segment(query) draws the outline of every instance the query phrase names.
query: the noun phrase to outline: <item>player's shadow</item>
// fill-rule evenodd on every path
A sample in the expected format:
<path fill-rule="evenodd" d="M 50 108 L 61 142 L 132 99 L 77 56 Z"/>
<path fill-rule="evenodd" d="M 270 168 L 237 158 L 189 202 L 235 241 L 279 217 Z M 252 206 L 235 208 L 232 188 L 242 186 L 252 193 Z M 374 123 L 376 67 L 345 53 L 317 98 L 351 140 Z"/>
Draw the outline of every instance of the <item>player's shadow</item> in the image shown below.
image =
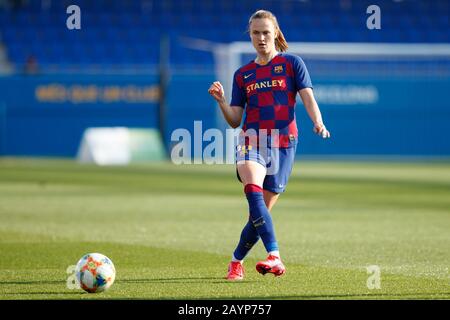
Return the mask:
<path fill-rule="evenodd" d="M 123 283 L 196 283 L 200 282 L 215 283 L 237 283 L 235 282 L 231 282 L 227 280 L 223 277 L 180 277 L 176 278 L 157 278 L 135 279 L 117 279 L 116 282 Z M 255 281 L 242 280 L 244 281 L 239 281 L 239 283 L 244 283 L 253 282 Z"/>
<path fill-rule="evenodd" d="M 16 281 L 0 281 L 0 285 L 21 285 L 40 284 L 50 284 L 65 283 L 65 281 L 63 280 L 43 280 L 25 281 L 20 281 L 14 280 Z"/>

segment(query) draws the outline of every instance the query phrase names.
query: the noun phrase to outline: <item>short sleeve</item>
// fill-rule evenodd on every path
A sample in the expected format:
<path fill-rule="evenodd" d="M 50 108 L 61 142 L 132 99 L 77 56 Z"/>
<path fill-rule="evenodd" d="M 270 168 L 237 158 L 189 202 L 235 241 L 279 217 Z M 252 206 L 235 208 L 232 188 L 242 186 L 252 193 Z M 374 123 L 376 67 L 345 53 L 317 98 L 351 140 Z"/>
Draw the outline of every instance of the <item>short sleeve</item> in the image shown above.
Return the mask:
<path fill-rule="evenodd" d="M 236 106 L 244 108 L 246 103 L 246 94 L 245 94 L 243 82 L 241 73 L 239 71 L 236 71 L 233 77 L 232 97 L 231 101 L 230 106 Z"/>
<path fill-rule="evenodd" d="M 313 88 L 311 79 L 308 71 L 306 66 L 304 62 L 300 57 L 296 56 L 294 56 L 293 63 L 294 75 L 295 79 L 296 91 L 298 91 L 305 88 Z"/>

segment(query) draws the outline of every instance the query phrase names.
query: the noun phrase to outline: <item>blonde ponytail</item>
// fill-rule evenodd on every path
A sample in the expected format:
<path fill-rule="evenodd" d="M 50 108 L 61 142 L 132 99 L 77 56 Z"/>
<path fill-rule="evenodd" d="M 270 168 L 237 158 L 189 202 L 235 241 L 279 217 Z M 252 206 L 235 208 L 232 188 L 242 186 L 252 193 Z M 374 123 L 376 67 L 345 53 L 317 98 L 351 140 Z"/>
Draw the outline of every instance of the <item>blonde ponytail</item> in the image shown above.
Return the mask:
<path fill-rule="evenodd" d="M 275 40 L 275 46 L 278 52 L 286 52 L 288 48 L 288 44 L 284 36 L 284 35 L 280 29 L 279 27 L 278 30 L 278 35 Z"/>

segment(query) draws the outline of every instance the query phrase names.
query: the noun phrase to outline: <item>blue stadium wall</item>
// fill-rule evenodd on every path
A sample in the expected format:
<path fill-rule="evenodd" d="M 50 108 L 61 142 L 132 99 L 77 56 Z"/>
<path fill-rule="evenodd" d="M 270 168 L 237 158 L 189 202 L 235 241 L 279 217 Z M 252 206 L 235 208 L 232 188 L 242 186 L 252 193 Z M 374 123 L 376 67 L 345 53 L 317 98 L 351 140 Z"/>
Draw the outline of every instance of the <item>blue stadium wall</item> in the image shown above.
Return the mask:
<path fill-rule="evenodd" d="M 450 79 L 410 78 L 403 77 L 379 78 L 322 79 L 312 77 L 326 124 L 333 135 L 331 140 L 323 140 L 313 135 L 311 123 L 301 103 L 297 104 L 297 116 L 300 132 L 299 155 L 373 155 L 450 156 L 450 140 L 448 136 L 448 125 L 450 118 Z M 72 157 L 76 155 L 83 132 L 87 127 L 122 126 L 141 128 L 158 128 L 157 75 L 86 75 L 44 75 L 30 76 L 20 75 L 0 77 L 0 155 L 17 156 L 45 156 Z M 170 145 L 170 133 L 177 128 L 185 128 L 193 132 L 195 120 L 203 120 L 203 130 L 217 126 L 217 108 L 207 92 L 208 84 L 215 79 L 214 75 L 173 74 L 170 79 L 167 97 L 167 116 L 165 142 Z"/>

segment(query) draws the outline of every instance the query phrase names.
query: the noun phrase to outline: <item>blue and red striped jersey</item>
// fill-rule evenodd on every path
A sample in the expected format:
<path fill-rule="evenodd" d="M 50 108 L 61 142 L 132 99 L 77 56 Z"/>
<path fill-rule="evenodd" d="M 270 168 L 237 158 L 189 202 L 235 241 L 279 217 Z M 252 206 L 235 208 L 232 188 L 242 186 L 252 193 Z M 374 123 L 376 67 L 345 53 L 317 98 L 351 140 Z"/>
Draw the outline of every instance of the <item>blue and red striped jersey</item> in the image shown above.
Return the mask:
<path fill-rule="evenodd" d="M 311 80 L 307 69 L 303 61 L 300 57 L 293 55 L 284 53 L 280 53 L 265 65 L 259 65 L 254 60 L 238 69 L 234 74 L 231 106 L 240 107 L 245 108 L 243 125 L 242 128 L 245 133 L 249 129 L 254 129 L 257 133 L 261 129 L 266 129 L 269 137 L 272 129 L 278 129 L 279 137 L 278 141 L 274 141 L 276 147 L 287 147 L 291 146 L 293 142 L 297 140 L 298 132 L 295 115 L 295 107 L 297 92 L 302 89 L 307 87 L 312 88 Z"/>

